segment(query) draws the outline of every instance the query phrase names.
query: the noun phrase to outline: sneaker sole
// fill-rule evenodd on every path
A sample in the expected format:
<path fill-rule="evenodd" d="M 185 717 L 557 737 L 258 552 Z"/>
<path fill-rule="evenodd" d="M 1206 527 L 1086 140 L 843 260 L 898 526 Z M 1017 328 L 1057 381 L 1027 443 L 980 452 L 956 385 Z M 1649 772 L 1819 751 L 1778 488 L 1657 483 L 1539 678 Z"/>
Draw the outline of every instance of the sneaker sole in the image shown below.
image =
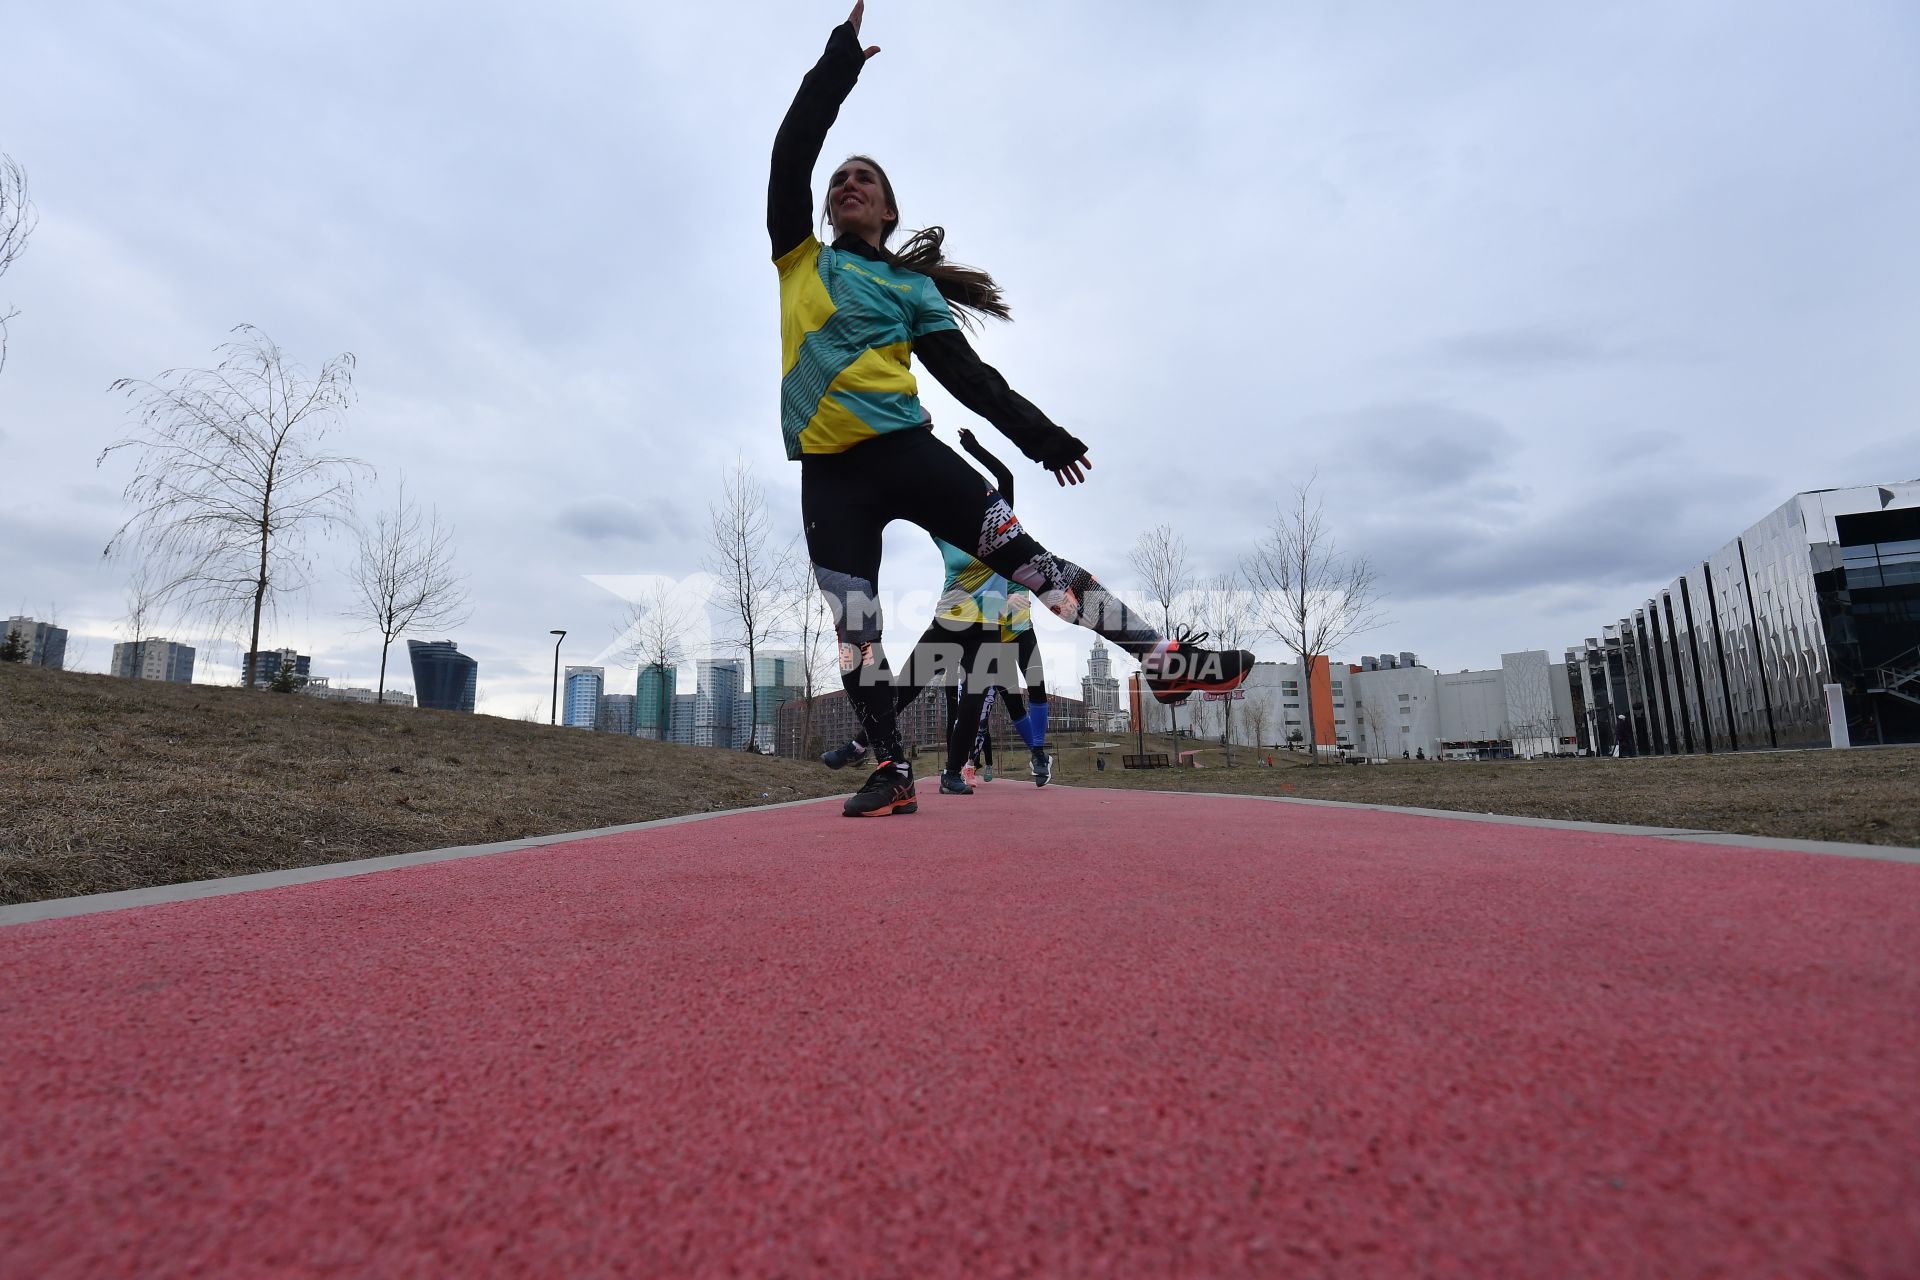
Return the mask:
<path fill-rule="evenodd" d="M 1194 692 L 1228 692 L 1240 686 L 1251 672 L 1244 671 L 1233 677 L 1217 681 L 1207 681 L 1191 679 L 1178 679 L 1162 687 L 1156 687 L 1149 681 L 1149 690 L 1157 701 L 1164 705 L 1184 704 Z"/>
<path fill-rule="evenodd" d="M 843 812 L 843 817 L 856 818 L 912 814 L 917 812 L 917 799 L 900 802 L 895 802 L 882 808 L 860 812 Z"/>

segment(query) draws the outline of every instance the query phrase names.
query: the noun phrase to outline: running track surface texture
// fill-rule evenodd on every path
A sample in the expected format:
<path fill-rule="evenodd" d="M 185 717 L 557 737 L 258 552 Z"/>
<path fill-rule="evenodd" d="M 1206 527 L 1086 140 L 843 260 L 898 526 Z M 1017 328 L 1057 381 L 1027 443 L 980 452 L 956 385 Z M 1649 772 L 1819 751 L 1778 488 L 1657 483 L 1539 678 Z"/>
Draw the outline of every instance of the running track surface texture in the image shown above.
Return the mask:
<path fill-rule="evenodd" d="M 1920 1275 L 1920 866 L 1248 800 L 1031 786 L 1002 779 L 972 797 L 924 796 L 919 815 L 850 823 L 826 802 L 310 884 L 0 928 L 0 1276 L 45 1278 L 222 1275 L 1443 1276 Z"/>

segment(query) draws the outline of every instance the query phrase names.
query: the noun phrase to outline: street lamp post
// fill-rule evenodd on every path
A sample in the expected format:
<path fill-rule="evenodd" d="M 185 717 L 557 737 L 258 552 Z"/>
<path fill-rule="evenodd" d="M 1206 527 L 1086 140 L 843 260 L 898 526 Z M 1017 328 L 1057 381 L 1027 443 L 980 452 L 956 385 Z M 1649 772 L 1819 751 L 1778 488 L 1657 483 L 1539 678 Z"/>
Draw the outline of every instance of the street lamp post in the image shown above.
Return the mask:
<path fill-rule="evenodd" d="M 559 663 L 560 646 L 567 632 L 562 629 L 550 630 L 550 634 L 557 637 L 555 647 L 552 706 L 550 713 L 550 726 L 557 726 Z"/>

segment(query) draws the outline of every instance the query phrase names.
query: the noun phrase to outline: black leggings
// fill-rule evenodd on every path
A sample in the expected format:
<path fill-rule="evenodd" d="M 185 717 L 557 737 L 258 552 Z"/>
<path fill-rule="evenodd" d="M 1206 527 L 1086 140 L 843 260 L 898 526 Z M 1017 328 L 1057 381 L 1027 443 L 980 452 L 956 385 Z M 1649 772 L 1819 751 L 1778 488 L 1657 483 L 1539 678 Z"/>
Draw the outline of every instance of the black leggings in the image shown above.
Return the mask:
<path fill-rule="evenodd" d="M 1009 720 L 1017 725 L 1026 716 L 1028 699 L 1038 706 L 1048 701 L 1036 639 L 1031 630 L 1020 633 L 1014 642 L 997 641 L 982 655 L 985 660 L 968 664 L 963 670 L 961 686 L 949 702 L 950 731 L 948 769 L 956 772 L 968 754 L 977 756 L 983 764 L 992 765 L 992 746 L 989 725 L 996 692 L 1001 693 Z M 1025 697 L 1015 690 L 1024 686 Z"/>
<path fill-rule="evenodd" d="M 902 518 L 971 554 L 1014 583 L 1029 589 L 1040 603 L 1065 620 L 1092 629 L 1129 655 L 1146 656 L 1161 637 L 1081 567 L 1048 552 L 1023 528 L 1007 502 L 956 453 L 924 428 L 878 436 L 840 454 L 806 456 L 802 461 L 802 517 L 815 576 L 832 609 L 839 639 L 842 677 L 879 764 L 898 758 L 894 682 L 881 647 L 882 623 L 878 594 L 884 527 Z"/>

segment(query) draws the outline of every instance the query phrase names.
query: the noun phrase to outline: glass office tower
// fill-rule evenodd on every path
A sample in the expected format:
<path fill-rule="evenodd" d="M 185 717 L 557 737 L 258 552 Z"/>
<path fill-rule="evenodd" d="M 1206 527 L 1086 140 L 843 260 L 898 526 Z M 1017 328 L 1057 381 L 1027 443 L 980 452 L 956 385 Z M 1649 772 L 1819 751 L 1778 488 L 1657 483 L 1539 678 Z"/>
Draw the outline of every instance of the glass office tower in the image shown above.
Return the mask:
<path fill-rule="evenodd" d="M 413 673 L 417 707 L 471 713 L 475 710 L 477 692 L 477 660 L 459 652 L 454 642 L 447 640 L 432 642 L 408 640 L 409 657 Z"/>
<path fill-rule="evenodd" d="M 672 720 L 677 676 L 675 666 L 649 663 L 641 667 L 637 677 L 635 723 L 634 731 L 638 736 L 658 740 L 670 740 L 672 736 Z"/>
<path fill-rule="evenodd" d="M 604 691 L 605 677 L 604 668 L 596 666 L 569 666 L 565 668 L 561 725 L 594 731 L 599 722 L 600 701 Z"/>

